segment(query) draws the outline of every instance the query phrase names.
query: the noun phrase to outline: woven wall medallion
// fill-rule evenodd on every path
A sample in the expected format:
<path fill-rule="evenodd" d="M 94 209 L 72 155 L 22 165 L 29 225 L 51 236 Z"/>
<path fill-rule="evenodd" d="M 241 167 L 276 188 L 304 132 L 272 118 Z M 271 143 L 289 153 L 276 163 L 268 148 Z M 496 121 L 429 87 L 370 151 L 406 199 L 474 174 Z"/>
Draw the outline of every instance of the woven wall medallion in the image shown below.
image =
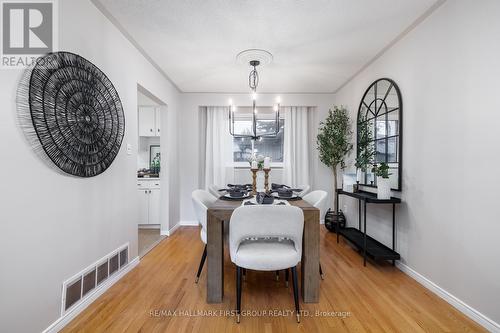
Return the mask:
<path fill-rule="evenodd" d="M 98 175 L 106 170 L 112 163 L 119 151 L 123 139 L 125 122 L 123 108 L 118 94 L 112 83 L 102 71 L 83 57 L 67 52 L 55 52 L 40 58 L 31 70 L 25 89 L 33 128 L 44 152 L 53 163 L 64 172 L 78 177 L 90 177 Z"/>

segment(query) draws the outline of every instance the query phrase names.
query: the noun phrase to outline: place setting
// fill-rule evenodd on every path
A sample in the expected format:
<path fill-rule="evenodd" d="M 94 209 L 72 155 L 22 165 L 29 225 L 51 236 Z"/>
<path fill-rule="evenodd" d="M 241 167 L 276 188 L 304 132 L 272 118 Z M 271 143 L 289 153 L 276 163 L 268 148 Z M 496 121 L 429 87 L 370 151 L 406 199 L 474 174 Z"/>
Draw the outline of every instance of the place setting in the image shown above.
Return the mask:
<path fill-rule="evenodd" d="M 279 203 L 295 200 L 301 200 L 301 197 L 297 194 L 303 191 L 302 189 L 292 188 L 288 185 L 272 183 L 271 185 L 271 189 L 264 189 L 264 191 L 258 192 L 252 184 L 227 184 L 226 188 L 223 188 L 218 190 L 221 194 L 220 199 L 230 201 L 245 201 L 244 204 L 275 204 L 275 200 Z"/>

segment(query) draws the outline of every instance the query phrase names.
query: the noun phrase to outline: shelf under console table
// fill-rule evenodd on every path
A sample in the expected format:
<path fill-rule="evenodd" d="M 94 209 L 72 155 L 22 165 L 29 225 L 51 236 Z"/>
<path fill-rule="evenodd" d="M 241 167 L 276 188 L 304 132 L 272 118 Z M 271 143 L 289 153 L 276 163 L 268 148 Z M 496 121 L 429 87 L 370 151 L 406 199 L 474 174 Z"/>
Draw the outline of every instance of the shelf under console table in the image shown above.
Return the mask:
<path fill-rule="evenodd" d="M 341 235 L 359 249 L 362 253 L 364 266 L 366 266 L 366 259 L 369 257 L 374 260 L 391 260 L 393 265 L 395 264 L 395 260 L 400 260 L 400 255 L 395 250 L 395 205 L 401 203 L 401 199 L 393 197 L 389 199 L 378 199 L 376 194 L 369 192 L 362 191 L 354 192 L 348 192 L 341 189 L 336 190 L 337 202 L 337 206 L 336 210 L 338 214 L 339 195 L 344 195 L 352 197 L 358 200 L 358 228 L 350 227 L 344 228 L 339 230 L 338 223 L 336 224 L 337 244 L 339 241 L 339 236 Z M 371 237 L 366 234 L 366 211 L 367 203 L 378 204 L 392 204 L 392 249 Z M 362 215 L 363 217 L 363 231 L 362 228 Z M 363 214 L 360 213 L 363 207 Z"/>

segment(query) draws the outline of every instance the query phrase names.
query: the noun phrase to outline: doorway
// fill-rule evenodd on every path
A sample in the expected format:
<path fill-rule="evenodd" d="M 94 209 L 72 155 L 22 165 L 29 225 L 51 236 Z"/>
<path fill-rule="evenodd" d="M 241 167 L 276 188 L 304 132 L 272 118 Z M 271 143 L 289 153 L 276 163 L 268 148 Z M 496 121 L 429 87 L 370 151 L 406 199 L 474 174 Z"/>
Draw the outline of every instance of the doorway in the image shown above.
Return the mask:
<path fill-rule="evenodd" d="M 161 103 L 158 99 L 142 87 L 138 86 L 137 95 L 138 142 L 137 147 L 137 204 L 139 208 L 139 215 L 137 223 L 138 227 L 138 251 L 139 257 L 143 257 L 166 237 L 161 231 L 162 227 L 162 214 L 161 210 L 162 186 L 162 158 L 161 154 L 162 114 L 165 109 L 165 105 Z"/>

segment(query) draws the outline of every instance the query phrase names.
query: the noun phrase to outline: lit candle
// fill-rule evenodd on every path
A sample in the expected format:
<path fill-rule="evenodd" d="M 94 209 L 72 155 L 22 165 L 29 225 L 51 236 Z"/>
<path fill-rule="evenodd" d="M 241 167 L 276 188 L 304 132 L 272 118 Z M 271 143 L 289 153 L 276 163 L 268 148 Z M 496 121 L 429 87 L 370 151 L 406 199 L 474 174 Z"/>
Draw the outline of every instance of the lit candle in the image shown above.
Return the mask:
<path fill-rule="evenodd" d="M 271 165 L 271 162 L 270 157 L 265 157 L 264 160 L 264 169 L 270 169 Z"/>
<path fill-rule="evenodd" d="M 251 169 L 258 169 L 258 165 L 256 160 L 253 160 L 251 163 Z"/>

